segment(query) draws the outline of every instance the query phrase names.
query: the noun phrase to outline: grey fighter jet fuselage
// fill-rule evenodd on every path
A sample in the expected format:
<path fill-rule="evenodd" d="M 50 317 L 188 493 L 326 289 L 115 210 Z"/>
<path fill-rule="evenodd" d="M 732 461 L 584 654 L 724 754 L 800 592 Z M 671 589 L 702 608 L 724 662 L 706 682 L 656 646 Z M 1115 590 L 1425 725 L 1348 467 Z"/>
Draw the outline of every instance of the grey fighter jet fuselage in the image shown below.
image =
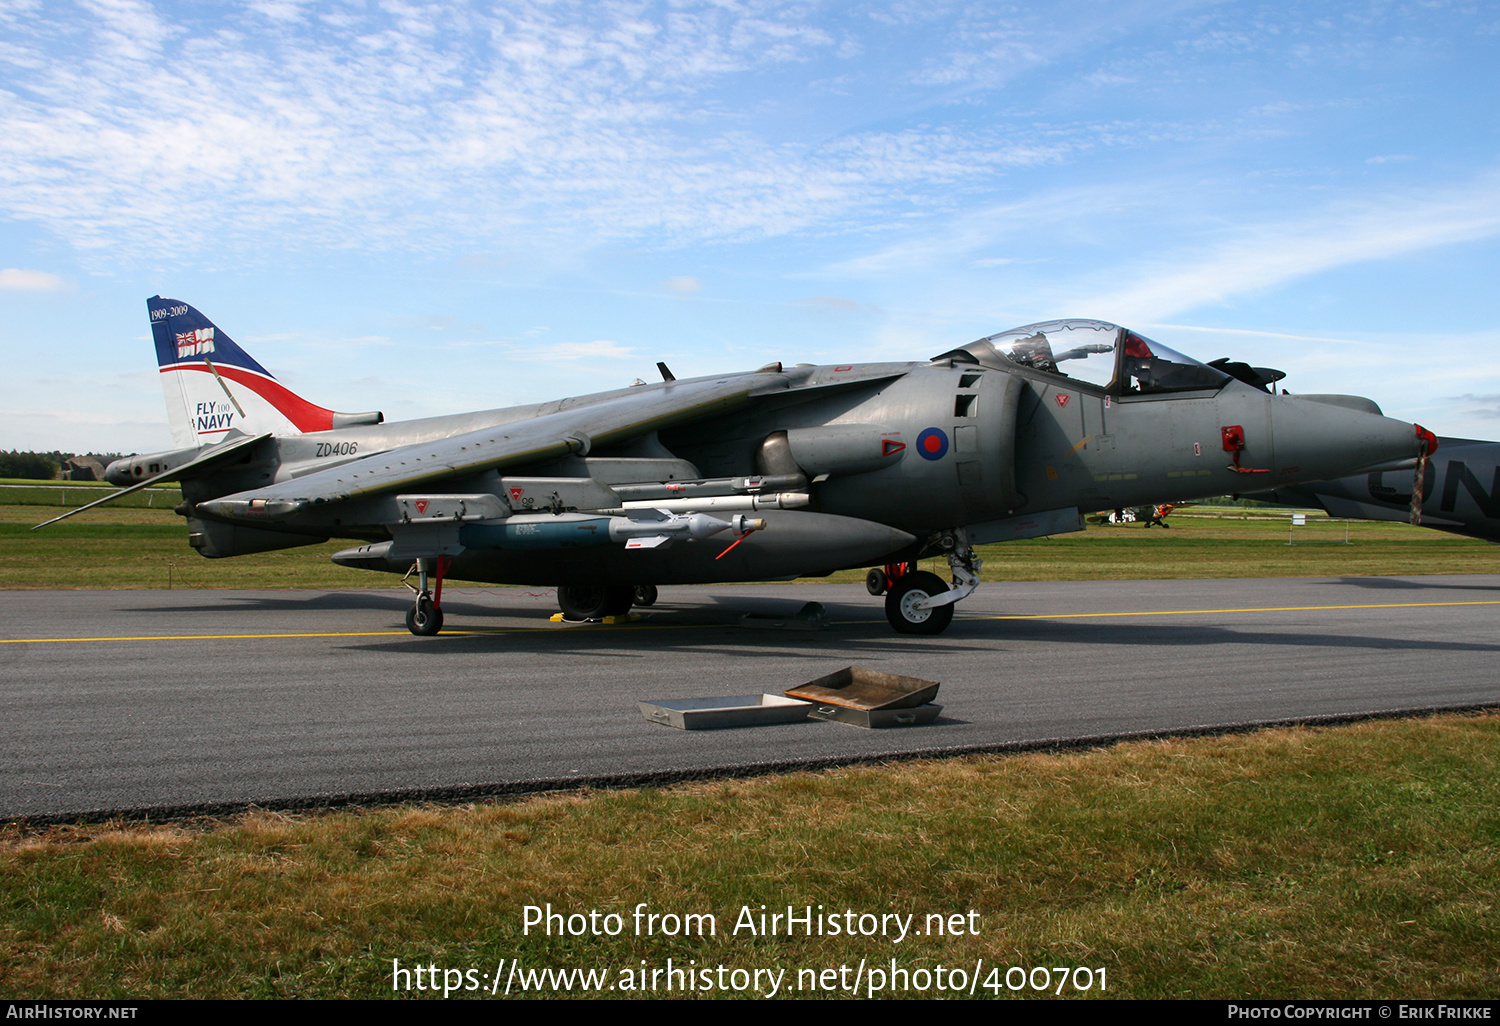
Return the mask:
<path fill-rule="evenodd" d="M 1049 322 L 991 336 L 924 362 L 783 367 L 692 379 L 661 382 L 537 405 L 396 424 L 380 423 L 380 414 L 335 414 L 292 396 L 192 307 L 155 297 L 150 303 L 169 406 L 182 397 L 173 425 L 220 440 L 117 462 L 108 473 L 117 484 L 180 479 L 192 545 L 207 557 L 229 556 L 341 537 L 365 542 L 333 557 L 343 565 L 421 576 L 409 627 L 430 634 L 441 624 L 440 591 L 428 588 L 428 576 L 559 587 L 565 613 L 600 615 L 628 610 L 633 596 L 656 585 L 778 579 L 947 556 L 954 587 L 929 573 L 909 573 L 891 579 L 885 611 L 896 630 L 937 634 L 979 581 L 975 544 L 1080 530 L 1084 511 L 1247 491 L 1413 465 L 1422 429 L 1360 410 L 1268 394 L 1116 325 L 1082 320 Z M 276 430 L 277 415 L 295 426 Z"/>

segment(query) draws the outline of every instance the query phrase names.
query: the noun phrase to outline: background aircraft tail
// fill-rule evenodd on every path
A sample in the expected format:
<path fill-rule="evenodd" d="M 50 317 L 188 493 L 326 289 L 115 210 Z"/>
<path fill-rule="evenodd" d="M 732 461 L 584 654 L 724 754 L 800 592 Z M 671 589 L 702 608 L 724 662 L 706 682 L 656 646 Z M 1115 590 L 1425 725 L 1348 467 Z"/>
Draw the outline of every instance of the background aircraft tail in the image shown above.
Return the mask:
<path fill-rule="evenodd" d="M 384 419 L 380 413 L 342 414 L 315 405 L 287 389 L 228 336 L 192 306 L 156 295 L 147 302 L 174 443 L 183 448 L 217 443 L 234 433 L 298 434 L 361 424 L 378 424 Z"/>

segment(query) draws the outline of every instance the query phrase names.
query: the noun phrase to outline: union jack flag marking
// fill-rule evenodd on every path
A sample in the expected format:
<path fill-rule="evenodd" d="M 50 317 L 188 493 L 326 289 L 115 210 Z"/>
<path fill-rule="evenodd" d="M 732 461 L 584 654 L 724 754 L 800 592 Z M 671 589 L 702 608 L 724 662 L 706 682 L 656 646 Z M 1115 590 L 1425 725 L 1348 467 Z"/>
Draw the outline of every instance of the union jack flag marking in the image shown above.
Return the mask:
<path fill-rule="evenodd" d="M 183 333 L 175 333 L 178 359 L 182 359 L 192 356 L 205 354 L 214 352 L 214 327 L 210 326 Z"/>

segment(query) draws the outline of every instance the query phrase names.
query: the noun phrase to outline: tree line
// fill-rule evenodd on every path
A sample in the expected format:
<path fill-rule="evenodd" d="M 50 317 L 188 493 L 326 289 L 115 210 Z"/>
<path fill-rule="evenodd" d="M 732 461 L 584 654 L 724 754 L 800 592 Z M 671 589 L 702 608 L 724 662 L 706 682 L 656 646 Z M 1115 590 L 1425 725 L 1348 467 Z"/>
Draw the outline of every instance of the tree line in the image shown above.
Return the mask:
<path fill-rule="evenodd" d="M 91 456 L 105 466 L 122 455 L 115 453 L 100 454 L 96 453 L 78 454 L 58 451 L 44 452 L 24 452 L 13 450 L 8 452 L 0 451 L 0 478 L 14 478 L 32 480 L 50 480 L 56 476 L 64 461 L 80 455 Z"/>

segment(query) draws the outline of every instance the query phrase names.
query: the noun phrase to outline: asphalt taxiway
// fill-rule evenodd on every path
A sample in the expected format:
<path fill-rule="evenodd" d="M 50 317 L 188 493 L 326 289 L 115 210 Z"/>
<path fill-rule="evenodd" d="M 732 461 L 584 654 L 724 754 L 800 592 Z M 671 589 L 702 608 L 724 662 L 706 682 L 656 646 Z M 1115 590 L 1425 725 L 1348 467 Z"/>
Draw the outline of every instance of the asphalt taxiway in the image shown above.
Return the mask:
<path fill-rule="evenodd" d="M 662 588 L 660 602 L 638 624 L 568 628 L 547 621 L 556 608 L 550 589 L 449 589 L 443 598 L 448 627 L 436 638 L 413 638 L 401 624 L 408 600 L 396 591 L 0 592 L 0 819 L 325 803 L 357 796 L 461 797 L 589 781 L 612 782 L 1081 738 L 1411 710 L 1499 705 L 1500 575 L 1384 578 L 1067 582 L 986 585 L 962 604 L 949 632 L 934 638 L 896 635 L 860 585 L 786 585 Z M 943 717 L 931 726 L 872 731 L 827 722 L 687 733 L 645 721 L 637 701 L 777 692 L 849 664 L 940 681 Z M 753 630 L 738 626 L 742 613 L 790 614 L 810 600 L 824 604 L 830 626 L 825 631 Z"/>

